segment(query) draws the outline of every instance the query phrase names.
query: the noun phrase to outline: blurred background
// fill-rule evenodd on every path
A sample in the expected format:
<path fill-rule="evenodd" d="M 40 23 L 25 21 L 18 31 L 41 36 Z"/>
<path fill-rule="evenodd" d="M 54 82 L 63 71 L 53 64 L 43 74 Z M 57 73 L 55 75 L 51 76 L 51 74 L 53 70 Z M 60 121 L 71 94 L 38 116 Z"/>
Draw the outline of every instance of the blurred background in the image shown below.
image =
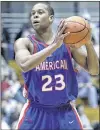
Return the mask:
<path fill-rule="evenodd" d="M 21 37 L 25 37 L 30 34 L 34 33 L 34 31 L 32 27 L 31 28 L 30 18 L 29 20 L 31 10 L 33 6 L 36 2 L 5 1 L 3 2 L 2 0 L 1 5 L 1 97 L 2 101 L 1 110 L 1 129 L 4 130 L 8 130 L 15 129 L 16 123 L 17 123 L 20 112 L 26 100 L 23 96 L 22 94 L 24 81 L 21 75 L 21 71 L 19 67 L 17 65 L 14 59 L 14 51 L 13 47 L 15 40 L 16 40 Z M 79 66 L 75 66 L 78 70 L 77 74 L 77 78 L 79 86 L 79 91 L 78 98 L 75 102 L 78 112 L 83 124 L 84 128 L 84 129 L 91 130 L 100 130 L 99 117 L 100 93 L 99 82 L 99 76 L 92 76 L 90 75 L 84 70 Z M 99 31 L 100 27 L 99 14 L 99 2 L 95 1 L 96 2 L 90 1 L 92 2 L 82 2 L 76 1 L 71 2 L 67 1 L 61 2 L 52 2 L 48 1 L 54 9 L 55 11 L 55 18 L 53 26 L 54 31 L 56 31 L 56 28 L 61 18 L 66 18 L 74 15 L 78 15 L 83 17 L 88 20 L 91 26 L 92 30 L 92 39 L 94 47 L 99 59 Z M 85 52 L 85 48 L 83 47 L 83 48 Z M 76 65 L 75 62 L 74 65 Z"/>

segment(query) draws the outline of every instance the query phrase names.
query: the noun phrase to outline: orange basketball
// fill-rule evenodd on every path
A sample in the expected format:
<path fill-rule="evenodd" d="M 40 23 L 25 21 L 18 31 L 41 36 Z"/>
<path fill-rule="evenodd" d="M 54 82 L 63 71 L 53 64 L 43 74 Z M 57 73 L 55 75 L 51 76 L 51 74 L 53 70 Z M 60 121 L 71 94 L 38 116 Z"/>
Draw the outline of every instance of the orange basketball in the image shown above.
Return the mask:
<path fill-rule="evenodd" d="M 78 48 L 79 47 L 80 47 L 85 44 L 86 44 L 89 39 L 90 31 L 90 26 L 88 22 L 83 18 L 79 16 L 73 16 L 66 19 L 67 24 L 67 28 L 65 29 L 64 33 L 69 32 L 70 32 L 70 34 L 64 38 L 64 43 L 69 44 L 76 44 Z"/>

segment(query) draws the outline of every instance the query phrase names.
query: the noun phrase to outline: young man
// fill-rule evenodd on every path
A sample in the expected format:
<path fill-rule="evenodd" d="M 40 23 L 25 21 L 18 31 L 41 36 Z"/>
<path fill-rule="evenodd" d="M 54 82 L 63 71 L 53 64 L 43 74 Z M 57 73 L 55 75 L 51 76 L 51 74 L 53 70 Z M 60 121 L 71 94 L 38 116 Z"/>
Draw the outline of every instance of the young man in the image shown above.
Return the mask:
<path fill-rule="evenodd" d="M 23 71 L 23 75 L 25 82 L 25 89 L 27 90 L 28 96 L 27 94 L 28 102 L 24 106 L 20 116 L 18 124 L 17 129 L 22 130 L 20 129 L 33 130 L 51 130 L 55 129 L 60 130 L 64 129 L 66 130 L 75 129 L 79 130 L 83 128 L 82 127 L 78 115 L 76 111 L 72 106 L 70 102 L 76 99 L 77 95 L 77 88 L 78 90 L 76 78 L 72 65 L 70 54 L 68 49 L 63 42 L 64 37 L 71 33 L 63 34 L 64 29 L 68 26 L 65 24 L 65 20 L 62 20 L 59 25 L 57 32 L 55 37 L 52 31 L 52 25 L 54 17 L 54 13 L 53 9 L 49 5 L 42 3 L 38 3 L 33 6 L 31 14 L 31 20 L 33 27 L 35 31 L 35 35 L 29 36 L 25 38 L 18 39 L 15 43 L 15 53 L 16 61 L 22 70 Z M 80 51 L 74 47 L 71 51 L 72 55 L 76 62 L 82 66 L 87 70 L 93 75 L 98 74 L 98 60 L 92 44 L 90 39 L 86 46 L 87 52 L 87 56 Z"/>

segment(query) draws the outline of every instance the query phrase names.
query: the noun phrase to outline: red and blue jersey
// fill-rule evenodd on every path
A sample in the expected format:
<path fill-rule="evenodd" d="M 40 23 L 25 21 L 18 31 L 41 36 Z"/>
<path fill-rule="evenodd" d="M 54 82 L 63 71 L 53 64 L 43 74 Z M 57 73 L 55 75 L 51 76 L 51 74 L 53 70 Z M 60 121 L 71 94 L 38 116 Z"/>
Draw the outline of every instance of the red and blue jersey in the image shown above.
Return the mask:
<path fill-rule="evenodd" d="M 27 72 L 23 73 L 23 75 L 28 94 L 28 99 L 32 101 L 43 105 L 47 105 L 56 106 L 70 102 L 71 100 L 75 100 L 77 96 L 78 92 L 78 85 L 77 83 L 75 71 L 74 71 L 70 55 L 69 51 L 65 44 L 63 43 L 60 48 L 59 48 L 49 56 L 41 63 L 37 66 L 31 70 Z M 28 36 L 28 37 L 31 41 L 33 43 L 34 49 L 34 53 L 36 53 L 46 48 L 48 45 L 40 41 L 36 40 L 34 36 L 32 35 Z"/>

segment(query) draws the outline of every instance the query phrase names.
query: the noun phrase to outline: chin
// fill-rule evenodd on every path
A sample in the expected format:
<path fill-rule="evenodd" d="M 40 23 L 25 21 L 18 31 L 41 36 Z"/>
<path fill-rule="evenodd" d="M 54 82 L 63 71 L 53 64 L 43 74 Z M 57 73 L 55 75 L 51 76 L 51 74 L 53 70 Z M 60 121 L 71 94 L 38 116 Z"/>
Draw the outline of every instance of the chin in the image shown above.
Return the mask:
<path fill-rule="evenodd" d="M 40 28 L 40 24 L 34 24 L 32 25 L 34 29 L 36 29 Z"/>
<path fill-rule="evenodd" d="M 39 31 L 40 29 L 40 27 L 33 27 L 33 28 L 35 31 Z"/>
<path fill-rule="evenodd" d="M 34 30 L 39 32 L 40 30 L 40 32 L 45 30 L 49 27 L 37 25 L 34 26 L 33 24 L 33 28 Z"/>

